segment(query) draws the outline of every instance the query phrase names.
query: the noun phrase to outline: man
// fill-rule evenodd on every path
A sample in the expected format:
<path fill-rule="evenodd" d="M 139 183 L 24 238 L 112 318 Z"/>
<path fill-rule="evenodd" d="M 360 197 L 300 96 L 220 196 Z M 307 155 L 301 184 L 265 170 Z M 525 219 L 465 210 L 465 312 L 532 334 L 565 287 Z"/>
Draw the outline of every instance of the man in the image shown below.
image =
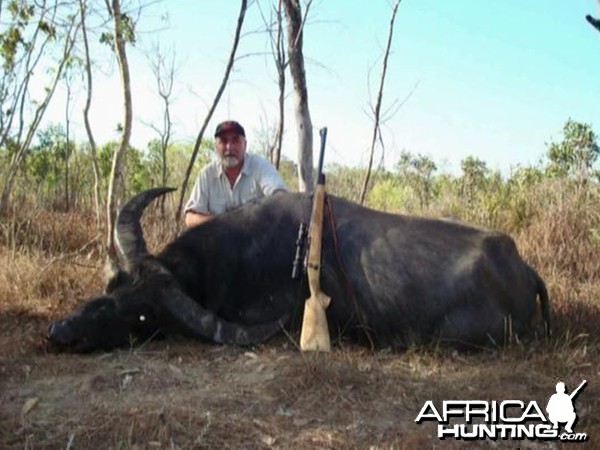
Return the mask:
<path fill-rule="evenodd" d="M 217 127 L 215 133 L 215 150 L 218 160 L 211 163 L 204 167 L 197 178 L 189 199 L 185 208 L 185 223 L 188 228 L 205 222 L 215 216 L 235 208 L 248 201 L 272 195 L 277 192 L 288 190 L 274 166 L 261 156 L 246 153 L 247 144 L 244 129 L 238 122 L 230 120 L 220 123 Z"/>
<path fill-rule="evenodd" d="M 583 382 L 571 395 L 565 394 L 565 384 L 559 381 L 556 385 L 556 393 L 551 396 L 548 402 L 546 409 L 548 413 L 548 418 L 553 424 L 553 429 L 557 429 L 559 422 L 566 423 L 565 430 L 568 433 L 572 433 L 572 428 L 577 417 L 574 408 L 572 399 L 584 384 Z"/>

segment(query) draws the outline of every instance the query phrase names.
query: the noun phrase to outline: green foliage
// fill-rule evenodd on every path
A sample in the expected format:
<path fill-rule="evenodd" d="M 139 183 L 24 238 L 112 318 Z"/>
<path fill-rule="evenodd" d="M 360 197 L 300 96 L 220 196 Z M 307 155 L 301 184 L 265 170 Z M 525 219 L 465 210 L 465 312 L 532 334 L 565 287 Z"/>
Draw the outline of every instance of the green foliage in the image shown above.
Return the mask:
<path fill-rule="evenodd" d="M 553 177 L 573 176 L 580 183 L 588 180 L 595 175 L 593 167 L 600 154 L 600 148 L 597 142 L 597 137 L 589 124 L 578 123 L 570 119 L 565 124 L 563 128 L 563 140 L 559 142 L 553 142 L 548 145 L 548 150 L 547 154 L 549 162 L 547 168 L 547 173 Z"/>
<path fill-rule="evenodd" d="M 167 148 L 163 155 L 163 149 L 160 140 L 154 139 L 147 143 L 147 153 L 146 158 L 152 174 L 156 174 L 156 177 L 153 177 L 153 185 L 168 184 L 169 175 L 168 160 L 167 154 L 169 153 L 170 148 Z M 162 179 L 163 165 L 166 170 L 166 181 L 164 184 Z"/>
<path fill-rule="evenodd" d="M 350 168 L 334 163 L 330 163 L 325 166 L 324 171 L 326 175 L 327 190 L 338 195 L 352 200 L 356 200 L 361 189 L 366 171 L 362 168 Z"/>
<path fill-rule="evenodd" d="M 569 202 L 573 198 L 585 198 L 589 205 L 595 203 L 588 198 L 600 198 L 600 185 L 592 177 L 583 185 L 577 181 L 576 172 L 549 173 L 547 167 L 557 162 L 557 158 L 543 162 L 534 167 L 517 167 L 504 177 L 498 172 L 490 170 L 485 162 L 472 156 L 463 159 L 460 174 L 437 173 L 437 164 L 427 156 L 403 152 L 393 171 L 380 170 L 375 174 L 367 205 L 376 209 L 422 215 L 447 216 L 480 226 L 508 231 L 514 233 L 533 226 L 539 219 L 555 186 L 567 197 L 559 201 Z M 37 133 L 37 141 L 24 165 L 19 183 L 20 194 L 35 195 L 38 204 L 61 204 L 58 200 L 62 193 L 65 179 L 64 166 L 67 150 L 70 160 L 70 181 L 73 204 L 90 204 L 92 198 L 93 178 L 91 153 L 87 145 L 77 145 L 71 141 L 67 147 L 64 129 L 58 125 L 51 125 Z M 149 141 L 145 149 L 129 148 L 126 154 L 125 183 L 125 197 L 145 189 L 163 184 L 162 168 L 166 156 L 167 185 L 177 187 L 182 181 L 193 151 L 193 142 L 171 142 L 164 156 L 159 141 Z M 365 169 L 329 163 L 325 168 L 328 192 L 355 201 L 365 176 Z M 105 193 L 110 174 L 113 155 L 119 143 L 107 142 L 98 149 L 98 159 L 101 175 L 101 192 Z M 569 124 L 565 139 L 571 146 L 583 142 L 580 147 L 596 153 L 595 136 L 590 130 Z M 207 140 L 202 144 L 191 175 L 191 183 L 202 168 L 213 159 L 213 141 Z M 297 165 L 292 161 L 283 157 L 280 167 L 282 177 L 292 191 L 297 185 Z M 590 242 L 600 245 L 600 215 L 598 223 L 593 223 L 585 230 Z M 8 141 L 0 151 L 0 163 L 5 166 L 14 152 L 14 146 Z M 591 156 L 583 159 L 590 165 L 597 161 Z M 574 136 L 582 136 L 587 139 L 577 141 Z"/>
<path fill-rule="evenodd" d="M 155 173 L 152 170 L 152 164 L 148 164 L 148 160 L 145 154 L 140 150 L 130 146 L 125 153 L 124 175 L 125 185 L 125 195 L 128 196 L 149 188 L 153 186 L 154 177 Z M 111 173 L 113 157 L 116 150 L 120 144 L 114 140 L 101 147 L 98 151 L 98 163 L 103 181 L 107 185 Z"/>
<path fill-rule="evenodd" d="M 433 173 L 437 170 L 437 166 L 430 157 L 421 154 L 413 155 L 409 152 L 403 151 L 397 164 L 396 169 L 403 185 L 413 190 L 419 202 L 419 206 L 422 210 L 428 208 L 430 203 L 434 196 L 433 187 Z"/>
<path fill-rule="evenodd" d="M 4 143 L 2 147 L 0 147 L 0 160 L 2 164 L 1 168 L 6 166 L 18 149 L 19 145 L 15 140 L 9 137 Z"/>
<path fill-rule="evenodd" d="M 516 187 L 516 188 L 525 190 L 538 183 L 541 182 L 544 177 L 544 172 L 540 169 L 536 167 L 518 167 L 513 170 L 508 180 L 508 183 Z"/>
<path fill-rule="evenodd" d="M 27 155 L 27 163 L 23 169 L 29 179 L 36 188 L 36 196 L 40 201 L 45 197 L 51 197 L 57 202 L 60 195 L 67 197 L 67 161 L 71 156 L 75 148 L 75 144 L 71 141 L 67 142 L 66 134 L 64 128 L 59 124 L 52 124 L 37 133 L 37 144 L 31 148 Z"/>
<path fill-rule="evenodd" d="M 20 0 L 10 0 L 7 5 L 7 9 L 11 14 L 13 20 L 16 20 L 21 23 L 25 23 L 29 21 L 29 20 L 33 14 L 34 9 L 33 5 L 28 5 L 26 1 Z"/>
<path fill-rule="evenodd" d="M 122 30 L 121 30 L 123 37 L 125 41 L 134 45 L 136 41 L 135 32 L 135 23 L 129 15 L 125 13 L 121 13 L 121 24 Z"/>
<path fill-rule="evenodd" d="M 411 198 L 413 194 L 410 188 L 399 183 L 398 180 L 389 177 L 376 183 L 373 187 L 369 195 L 368 207 L 369 206 L 375 209 L 389 211 L 405 211 L 407 210 L 406 206 L 411 204 Z"/>
<path fill-rule="evenodd" d="M 35 25 L 35 4 L 30 4 L 24 0 L 10 0 L 7 5 L 7 9 L 10 14 L 10 18 L 7 22 L 2 24 L 5 30 L 0 35 L 0 56 L 2 59 L 2 65 L 4 70 L 9 71 L 13 70 L 18 53 L 21 48 L 26 49 L 31 45 L 26 38 L 30 26 L 36 27 L 43 33 L 52 39 L 56 37 L 57 30 L 53 24 L 43 19 L 43 13 L 41 13 L 41 18 Z"/>
<path fill-rule="evenodd" d="M 3 68 L 8 71 L 11 70 L 14 65 L 18 47 L 24 43 L 21 28 L 13 26 L 0 35 L 0 50 L 3 60 Z"/>
<path fill-rule="evenodd" d="M 46 21 L 42 20 L 38 21 L 38 26 L 40 30 L 41 31 L 47 35 L 53 40 L 56 36 L 56 29 L 53 25 Z"/>
<path fill-rule="evenodd" d="M 298 181 L 297 164 L 291 160 L 283 156 L 280 161 L 279 172 L 284 182 L 290 190 L 294 190 L 295 187 L 298 186 Z"/>
<path fill-rule="evenodd" d="M 31 177 L 35 182 L 38 187 L 43 184 L 49 189 L 55 189 L 62 179 L 64 175 L 64 163 L 65 157 L 68 152 L 65 133 L 62 125 L 51 125 L 45 129 L 38 132 L 38 144 L 32 148 L 28 155 L 28 163 L 26 167 Z"/>
<path fill-rule="evenodd" d="M 114 44 L 113 45 L 114 39 L 114 34 L 111 32 L 102 32 L 99 39 L 99 43 L 106 44 L 112 47 Z"/>
<path fill-rule="evenodd" d="M 469 156 L 461 161 L 461 169 L 462 173 L 461 180 L 461 194 L 465 196 L 469 202 L 473 202 L 477 193 L 486 183 L 486 176 L 488 175 L 489 171 L 485 162 L 472 156 Z"/>
<path fill-rule="evenodd" d="M 168 162 L 169 184 L 175 186 L 180 185 L 184 179 L 185 173 L 193 152 L 194 144 L 190 142 L 175 142 L 169 145 L 168 154 Z M 192 170 L 190 183 L 194 182 L 195 177 L 204 166 L 210 162 L 213 156 L 213 150 L 214 144 L 212 140 L 202 141 L 202 142 Z"/>
<path fill-rule="evenodd" d="M 528 225 L 533 217 L 532 210 L 535 209 L 531 201 L 532 196 L 531 194 L 546 178 L 544 171 L 537 167 L 517 167 L 511 173 L 506 183 L 506 187 L 509 198 L 509 210 L 511 213 L 508 219 L 510 228 L 519 229 Z"/>
<path fill-rule="evenodd" d="M 136 40 L 135 31 L 135 23 L 129 15 L 125 13 L 121 13 L 121 20 L 120 24 L 121 28 L 121 33 L 125 42 L 135 45 Z M 102 32 L 99 39 L 100 43 L 109 45 L 110 47 L 114 46 L 114 41 L 115 35 L 111 32 Z"/>

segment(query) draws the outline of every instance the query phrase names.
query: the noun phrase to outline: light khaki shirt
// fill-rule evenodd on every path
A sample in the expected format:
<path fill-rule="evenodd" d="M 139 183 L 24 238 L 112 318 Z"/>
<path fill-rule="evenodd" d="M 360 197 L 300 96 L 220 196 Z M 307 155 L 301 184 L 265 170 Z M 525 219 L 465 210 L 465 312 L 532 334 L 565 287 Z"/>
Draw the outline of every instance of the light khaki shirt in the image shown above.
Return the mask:
<path fill-rule="evenodd" d="M 246 154 L 240 175 L 232 188 L 223 169 L 220 161 L 213 161 L 203 168 L 197 178 L 189 199 L 185 208 L 185 212 L 192 211 L 204 214 L 218 215 L 240 206 L 248 201 L 272 195 L 277 190 L 288 190 L 274 166 L 261 156 L 252 154 Z"/>

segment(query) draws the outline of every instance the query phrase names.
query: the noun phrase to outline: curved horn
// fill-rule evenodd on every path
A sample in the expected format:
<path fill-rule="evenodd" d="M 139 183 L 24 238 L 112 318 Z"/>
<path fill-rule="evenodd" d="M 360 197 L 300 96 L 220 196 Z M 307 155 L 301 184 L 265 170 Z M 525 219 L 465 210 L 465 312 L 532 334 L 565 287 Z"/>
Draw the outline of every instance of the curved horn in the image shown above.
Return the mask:
<path fill-rule="evenodd" d="M 212 311 L 205 309 L 177 288 L 173 289 L 168 298 L 163 302 L 163 306 L 172 317 L 189 335 L 218 343 L 246 346 L 266 341 L 282 329 L 287 316 L 276 321 L 253 325 L 246 325 L 229 322 L 219 317 Z"/>
<path fill-rule="evenodd" d="M 141 192 L 126 202 L 120 210 L 117 216 L 115 224 L 115 236 L 116 244 L 126 262 L 126 266 L 130 268 L 132 264 L 139 260 L 139 258 L 147 253 L 147 249 L 140 222 L 143 212 L 152 200 L 176 189 L 168 187 L 158 187 Z"/>

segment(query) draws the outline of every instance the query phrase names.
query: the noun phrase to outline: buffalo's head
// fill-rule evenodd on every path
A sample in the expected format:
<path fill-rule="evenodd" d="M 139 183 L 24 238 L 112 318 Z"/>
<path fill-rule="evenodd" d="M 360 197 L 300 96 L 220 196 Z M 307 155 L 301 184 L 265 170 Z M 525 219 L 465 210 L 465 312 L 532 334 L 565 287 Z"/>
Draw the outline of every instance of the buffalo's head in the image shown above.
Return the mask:
<path fill-rule="evenodd" d="M 125 263 L 125 268 L 115 270 L 104 293 L 91 299 L 65 318 L 52 322 L 48 328 L 48 340 L 59 348 L 80 352 L 87 352 L 100 349 L 109 350 L 174 332 L 215 342 L 247 345 L 264 341 L 281 329 L 280 321 L 254 325 L 246 325 L 229 322 L 219 317 L 214 312 L 204 308 L 185 293 L 171 273 L 153 256 L 148 253 L 140 224 L 140 220 L 144 210 L 153 199 L 172 190 L 168 188 L 155 188 L 139 194 L 126 203 L 120 211 L 116 221 L 116 244 Z"/>

